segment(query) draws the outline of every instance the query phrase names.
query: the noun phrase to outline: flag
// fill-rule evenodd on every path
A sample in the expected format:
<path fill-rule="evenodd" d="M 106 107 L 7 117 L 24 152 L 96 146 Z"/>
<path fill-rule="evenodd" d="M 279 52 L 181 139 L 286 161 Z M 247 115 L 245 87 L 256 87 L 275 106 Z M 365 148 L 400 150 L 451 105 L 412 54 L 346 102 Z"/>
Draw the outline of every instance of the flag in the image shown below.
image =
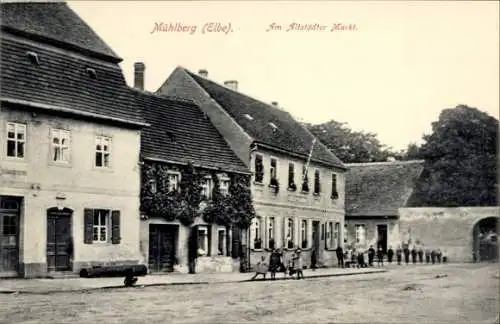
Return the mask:
<path fill-rule="evenodd" d="M 310 152 L 308 158 L 306 162 L 305 168 L 303 173 L 302 182 L 304 182 L 306 174 L 307 174 L 310 161 L 310 160 L 312 156 L 313 151 L 316 140 L 316 138 L 314 138 L 312 142 L 312 144 Z"/>

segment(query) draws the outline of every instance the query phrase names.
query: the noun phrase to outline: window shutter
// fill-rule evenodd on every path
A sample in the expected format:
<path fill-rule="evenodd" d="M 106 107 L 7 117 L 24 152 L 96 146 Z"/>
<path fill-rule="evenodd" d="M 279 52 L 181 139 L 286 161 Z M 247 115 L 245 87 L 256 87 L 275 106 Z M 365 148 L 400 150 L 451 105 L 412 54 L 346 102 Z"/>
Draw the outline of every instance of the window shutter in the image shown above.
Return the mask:
<path fill-rule="evenodd" d="M 120 219 L 120 211 L 116 210 L 112 211 L 112 218 L 111 222 L 112 228 L 112 236 L 111 238 L 112 244 L 119 244 L 121 240 L 120 233 L 120 226 L 121 228 Z"/>
<path fill-rule="evenodd" d="M 211 256 L 211 252 L 212 248 L 211 246 L 212 240 L 212 227 L 211 225 L 207 225 L 207 245 L 208 243 L 207 252 L 207 256 Z"/>
<path fill-rule="evenodd" d="M 84 209 L 84 244 L 92 244 L 93 242 L 93 209 Z"/>

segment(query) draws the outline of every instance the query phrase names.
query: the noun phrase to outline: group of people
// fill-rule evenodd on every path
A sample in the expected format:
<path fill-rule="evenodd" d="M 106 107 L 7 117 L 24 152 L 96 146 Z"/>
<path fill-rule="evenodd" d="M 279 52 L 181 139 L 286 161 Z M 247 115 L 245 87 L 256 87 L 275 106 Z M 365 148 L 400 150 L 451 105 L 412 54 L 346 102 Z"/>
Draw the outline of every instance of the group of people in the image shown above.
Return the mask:
<path fill-rule="evenodd" d="M 349 248 L 344 252 L 341 246 L 336 249 L 336 254 L 339 267 L 373 267 L 376 258 L 377 265 L 380 267 L 384 265 L 384 257 L 387 256 L 387 262 L 392 265 L 395 255 L 397 264 L 400 265 L 403 263 L 409 264 L 410 262 L 414 264 L 421 263 L 444 263 L 448 261 L 446 250 L 424 248 L 423 245 L 412 245 L 410 248 L 409 244 L 402 244 L 394 251 L 390 246 L 386 254 L 380 245 L 376 251 L 373 246 L 370 246 L 368 250 L 361 249 Z M 367 255 L 367 263 L 365 260 L 365 255 Z"/>
<path fill-rule="evenodd" d="M 261 274 L 264 280 L 269 271 L 271 275 L 271 279 L 276 279 L 276 273 L 283 272 L 285 277 L 288 275 L 292 278 L 295 274 L 297 279 L 304 279 L 303 269 L 304 265 L 303 257 L 301 253 L 301 249 L 297 248 L 290 256 L 285 256 L 282 250 L 274 248 L 269 258 L 269 265 L 266 261 L 266 257 L 262 256 L 260 261 L 256 264 L 256 272 L 252 279 L 255 280 Z M 316 263 L 316 254 L 313 250 L 311 257 L 311 267 L 314 271 Z"/>

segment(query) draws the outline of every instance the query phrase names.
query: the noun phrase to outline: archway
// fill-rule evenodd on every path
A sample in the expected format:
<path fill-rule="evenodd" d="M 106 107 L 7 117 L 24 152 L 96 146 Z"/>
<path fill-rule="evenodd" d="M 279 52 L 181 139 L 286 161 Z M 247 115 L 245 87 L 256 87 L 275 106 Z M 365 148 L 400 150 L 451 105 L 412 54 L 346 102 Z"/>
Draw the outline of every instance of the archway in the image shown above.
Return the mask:
<path fill-rule="evenodd" d="M 488 217 L 482 219 L 475 224 L 473 228 L 473 258 L 474 262 L 494 262 L 498 261 L 499 244 L 498 243 L 498 217 Z"/>

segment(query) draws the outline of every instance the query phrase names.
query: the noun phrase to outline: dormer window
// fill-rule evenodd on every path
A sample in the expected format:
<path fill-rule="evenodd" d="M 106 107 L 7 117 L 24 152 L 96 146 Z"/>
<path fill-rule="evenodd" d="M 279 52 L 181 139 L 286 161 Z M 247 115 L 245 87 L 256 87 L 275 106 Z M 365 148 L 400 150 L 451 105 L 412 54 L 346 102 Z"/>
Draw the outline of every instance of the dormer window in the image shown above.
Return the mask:
<path fill-rule="evenodd" d="M 243 116 L 249 120 L 253 120 L 254 119 L 251 115 L 247 114 L 243 114 L 245 115 Z"/>
<path fill-rule="evenodd" d="M 97 74 L 95 69 L 91 68 L 87 68 L 86 71 L 89 76 L 93 79 L 97 79 Z"/>
<path fill-rule="evenodd" d="M 269 123 L 269 127 L 270 125 L 273 129 L 273 131 L 277 131 L 278 129 L 278 128 L 274 123 L 270 122 Z"/>
<path fill-rule="evenodd" d="M 29 50 L 26 54 L 31 62 L 36 65 L 40 65 L 40 63 L 39 58 L 37 53 L 30 51 Z"/>

